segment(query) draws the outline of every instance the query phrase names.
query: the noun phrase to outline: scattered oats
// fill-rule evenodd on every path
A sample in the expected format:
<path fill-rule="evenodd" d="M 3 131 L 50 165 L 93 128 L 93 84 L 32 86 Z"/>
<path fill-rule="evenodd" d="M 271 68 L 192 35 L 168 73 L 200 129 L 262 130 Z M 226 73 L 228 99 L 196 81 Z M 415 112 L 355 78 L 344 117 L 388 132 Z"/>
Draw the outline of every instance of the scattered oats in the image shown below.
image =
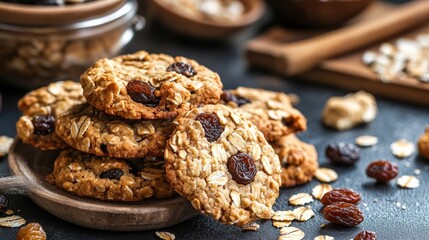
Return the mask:
<path fill-rule="evenodd" d="M 307 207 L 299 207 L 295 209 L 294 208 L 293 212 L 295 216 L 295 219 L 299 221 L 307 221 L 315 215 L 312 209 Z"/>
<path fill-rule="evenodd" d="M 415 175 L 420 175 L 421 174 L 421 170 L 419 169 L 415 169 L 414 172 Z"/>
<path fill-rule="evenodd" d="M 325 223 L 324 223 L 320 225 L 320 228 L 324 228 L 328 225 Z"/>
<path fill-rule="evenodd" d="M 167 232 L 160 232 L 156 231 L 155 233 L 157 237 L 158 237 L 163 240 L 175 240 L 175 235 L 171 233 Z"/>
<path fill-rule="evenodd" d="M 404 206 L 403 204 L 402 209 L 405 210 L 406 208 L 405 204 Z"/>
<path fill-rule="evenodd" d="M 228 179 L 228 178 L 224 172 L 222 171 L 216 171 L 212 173 L 206 178 L 206 179 L 209 184 L 213 184 L 221 186 L 223 186 L 227 183 Z"/>
<path fill-rule="evenodd" d="M 410 168 L 411 164 L 409 161 L 405 161 L 404 166 L 408 168 L 409 166 Z"/>
<path fill-rule="evenodd" d="M 2 157 L 8 154 L 10 148 L 14 140 L 15 139 L 5 136 L 0 136 L 0 157 Z"/>
<path fill-rule="evenodd" d="M 390 147 L 392 154 L 399 158 L 405 158 L 410 156 L 414 153 L 415 149 L 414 143 L 411 142 L 404 139 L 401 139 L 391 144 Z"/>
<path fill-rule="evenodd" d="M 401 203 L 399 202 L 397 202 L 395 203 L 396 207 L 400 208 L 401 207 Z"/>
<path fill-rule="evenodd" d="M 355 139 L 355 142 L 358 146 L 363 147 L 368 147 L 376 145 L 378 142 L 378 138 L 375 136 L 367 135 L 364 135 L 360 136 Z"/>
<path fill-rule="evenodd" d="M 286 211 L 276 211 L 272 217 L 271 219 L 275 221 L 291 221 L 295 219 L 295 214 L 290 210 Z"/>
<path fill-rule="evenodd" d="M 318 184 L 320 185 L 316 185 L 312 190 L 312 194 L 315 199 L 321 200 L 325 193 L 326 193 L 332 190 L 333 189 L 331 185 L 327 184 Z"/>
<path fill-rule="evenodd" d="M 304 238 L 305 234 L 304 232 L 299 229 L 295 227 L 285 227 L 280 230 L 280 235 L 279 240 L 300 240 Z"/>
<path fill-rule="evenodd" d="M 272 221 L 273 226 L 277 228 L 281 228 L 291 226 L 289 225 L 293 222 L 291 221 Z"/>
<path fill-rule="evenodd" d="M 310 194 L 304 193 L 297 193 L 299 194 L 292 195 L 289 199 L 289 203 L 292 205 L 303 205 L 307 204 L 311 202 L 313 202 L 313 198 Z"/>
<path fill-rule="evenodd" d="M 5 213 L 6 215 L 10 215 L 14 214 L 14 211 L 10 209 L 8 209 Z"/>
<path fill-rule="evenodd" d="M 401 176 L 397 181 L 397 183 L 400 187 L 407 188 L 415 188 L 419 187 L 419 181 L 416 177 L 408 175 L 403 175 L 405 176 Z"/>
<path fill-rule="evenodd" d="M 243 226 L 242 229 L 245 231 L 257 231 L 260 227 L 260 225 L 254 222 L 253 223 L 249 223 Z"/>
<path fill-rule="evenodd" d="M 0 218 L 0 227 L 7 227 L 12 228 L 19 227 L 25 224 L 26 222 L 26 220 L 19 216 L 15 215 L 11 216 Z"/>
<path fill-rule="evenodd" d="M 330 183 L 338 179 L 338 175 L 334 170 L 327 168 L 318 168 L 315 173 L 315 177 L 320 181 L 326 183 Z"/>
<path fill-rule="evenodd" d="M 334 240 L 334 238 L 330 236 L 326 235 L 320 235 L 316 237 L 315 236 L 314 240 Z"/>
<path fill-rule="evenodd" d="M 367 203 L 363 203 L 363 206 L 366 207 L 368 206 Z"/>

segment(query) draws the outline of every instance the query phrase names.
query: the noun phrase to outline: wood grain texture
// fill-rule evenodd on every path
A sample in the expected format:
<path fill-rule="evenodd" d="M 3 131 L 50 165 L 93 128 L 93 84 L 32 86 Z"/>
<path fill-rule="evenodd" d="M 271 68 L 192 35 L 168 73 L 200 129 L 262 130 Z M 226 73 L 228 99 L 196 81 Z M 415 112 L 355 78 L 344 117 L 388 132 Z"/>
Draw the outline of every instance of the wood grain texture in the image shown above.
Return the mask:
<path fill-rule="evenodd" d="M 148 199 L 140 202 L 128 203 L 109 202 L 75 196 L 62 190 L 59 190 L 49 184 L 44 180 L 46 175 L 52 170 L 54 160 L 58 153 L 57 151 L 41 151 L 16 140 L 11 149 L 9 155 L 9 164 L 11 171 L 16 176 L 7 178 L 0 179 L 0 189 L 7 189 L 13 186 L 13 181 L 19 180 L 14 184 L 22 189 L 28 189 L 30 198 L 39 206 L 54 215 L 62 219 L 80 226 L 97 229 L 115 231 L 136 231 L 161 228 L 171 226 L 177 224 L 198 214 L 186 199 L 178 196 L 167 199 Z"/>

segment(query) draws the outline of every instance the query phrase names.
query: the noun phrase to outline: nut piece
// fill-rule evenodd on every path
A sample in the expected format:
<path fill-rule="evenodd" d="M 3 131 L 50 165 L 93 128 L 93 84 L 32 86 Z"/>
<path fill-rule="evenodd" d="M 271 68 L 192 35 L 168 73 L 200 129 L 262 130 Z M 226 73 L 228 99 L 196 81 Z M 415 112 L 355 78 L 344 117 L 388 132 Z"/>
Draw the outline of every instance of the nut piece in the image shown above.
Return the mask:
<path fill-rule="evenodd" d="M 280 230 L 280 235 L 279 240 L 300 240 L 304 238 L 305 234 L 304 232 L 299 229 L 295 227 L 285 227 Z"/>
<path fill-rule="evenodd" d="M 242 229 L 242 230 L 247 231 L 257 231 L 260 227 L 260 225 L 254 222 L 253 223 L 249 223 L 243 226 Z"/>
<path fill-rule="evenodd" d="M 295 219 L 299 221 L 306 221 L 313 217 L 315 215 L 312 209 L 307 207 L 299 207 L 295 209 L 294 208 L 293 212 L 295 216 Z"/>
<path fill-rule="evenodd" d="M 415 188 L 419 187 L 419 181 L 416 177 L 408 175 L 405 175 L 398 178 L 397 183 L 400 187 L 405 188 Z"/>
<path fill-rule="evenodd" d="M 394 155 L 399 158 L 406 158 L 412 155 L 415 151 L 415 147 L 413 143 L 404 139 L 402 139 L 395 142 L 390 145 L 390 149 L 393 155 Z"/>
<path fill-rule="evenodd" d="M 157 237 L 158 237 L 163 240 L 175 240 L 175 235 L 171 233 L 167 232 L 160 232 L 156 231 L 155 233 Z"/>
<path fill-rule="evenodd" d="M 295 219 L 295 213 L 294 215 L 293 211 L 287 210 L 289 211 L 276 211 L 273 216 L 272 219 L 272 220 L 277 221 L 283 221 L 283 222 L 287 221 L 291 221 Z"/>
<path fill-rule="evenodd" d="M 12 215 L 14 216 L 3 217 L 5 218 L 0 218 L 0 227 L 8 227 L 10 228 L 19 227 L 25 224 L 26 222 L 26 220 L 21 217 L 17 215 Z"/>
<path fill-rule="evenodd" d="M 371 122 L 374 120 L 377 114 L 377 105 L 374 96 L 368 93 L 363 91 L 358 92 L 353 94 L 349 94 L 343 97 L 331 97 L 327 102 L 324 109 L 322 119 L 325 125 L 332 128 L 339 130 L 347 130 L 359 125 Z"/>
<path fill-rule="evenodd" d="M 338 179 L 338 175 L 334 170 L 327 168 L 320 168 L 316 170 L 315 177 L 320 181 L 326 183 L 330 183 Z"/>
<path fill-rule="evenodd" d="M 368 147 L 376 145 L 378 142 L 378 138 L 375 136 L 367 135 L 363 135 L 358 137 L 355 139 L 356 146 L 357 145 L 361 147 Z"/>
<path fill-rule="evenodd" d="M 299 194 L 292 195 L 289 199 L 289 204 L 294 205 L 303 205 L 307 204 L 311 202 L 313 202 L 313 198 L 310 194 L 304 193 L 297 193 Z"/>
<path fill-rule="evenodd" d="M 8 154 L 10 148 L 14 140 L 15 139 L 5 136 L 0 136 L 0 158 Z"/>
<path fill-rule="evenodd" d="M 330 236 L 326 235 L 320 235 L 316 237 L 315 236 L 314 240 L 334 240 L 334 238 Z"/>
<path fill-rule="evenodd" d="M 312 191 L 312 194 L 314 198 L 320 200 L 324 195 L 326 193 L 332 190 L 333 189 L 331 185 L 327 184 L 319 184 L 314 187 Z"/>

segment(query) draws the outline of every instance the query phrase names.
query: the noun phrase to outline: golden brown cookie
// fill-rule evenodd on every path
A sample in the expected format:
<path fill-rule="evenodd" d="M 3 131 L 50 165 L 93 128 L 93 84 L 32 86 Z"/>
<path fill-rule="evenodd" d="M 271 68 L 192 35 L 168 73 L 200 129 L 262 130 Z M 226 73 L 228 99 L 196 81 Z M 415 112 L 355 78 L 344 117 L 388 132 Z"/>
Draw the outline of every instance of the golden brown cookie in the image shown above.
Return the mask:
<path fill-rule="evenodd" d="M 233 109 L 220 105 L 208 105 L 194 109 L 178 119 L 178 126 L 168 141 L 165 154 L 167 179 L 175 190 L 190 201 L 194 208 L 226 224 L 235 224 L 240 226 L 258 219 L 269 219 L 273 213 L 272 207 L 278 196 L 279 192 L 281 167 L 277 156 L 260 131 L 249 121 L 235 113 Z"/>
<path fill-rule="evenodd" d="M 128 119 L 161 119 L 175 117 L 178 113 L 203 104 L 217 103 L 222 92 L 222 84 L 217 74 L 193 60 L 182 57 L 173 57 L 163 54 L 150 54 L 145 51 L 140 51 L 133 54 L 119 56 L 112 59 L 102 59 L 98 61 L 81 76 L 81 81 L 85 96 L 88 102 L 98 109 L 112 115 L 118 115 Z"/>
<path fill-rule="evenodd" d="M 105 157 L 99 157 L 80 152 L 72 149 L 68 149 L 61 152 L 54 164 L 54 171 L 47 177 L 47 181 L 59 188 L 80 196 L 112 201 L 138 201 L 151 197 L 164 198 L 172 196 L 174 192 L 165 178 L 164 160 L 139 159 L 143 164 L 142 169 L 133 169 L 131 164 L 124 160 Z"/>
<path fill-rule="evenodd" d="M 227 90 L 223 92 L 221 99 L 221 103 L 233 108 L 239 113 L 256 125 L 258 129 L 262 132 L 268 141 L 274 141 L 288 134 L 306 130 L 306 119 L 297 109 L 293 108 L 292 103 L 295 99 L 295 97 L 292 98 L 285 94 L 280 92 L 273 92 L 268 90 L 240 87 L 234 90 Z"/>
<path fill-rule="evenodd" d="M 282 171 L 281 176 L 282 182 L 281 187 L 291 187 L 297 185 L 306 183 L 311 181 L 318 167 L 317 152 L 314 146 L 310 144 L 303 142 L 297 138 L 294 134 L 291 134 L 283 137 L 275 142 L 270 142 L 278 156 L 282 165 Z"/>

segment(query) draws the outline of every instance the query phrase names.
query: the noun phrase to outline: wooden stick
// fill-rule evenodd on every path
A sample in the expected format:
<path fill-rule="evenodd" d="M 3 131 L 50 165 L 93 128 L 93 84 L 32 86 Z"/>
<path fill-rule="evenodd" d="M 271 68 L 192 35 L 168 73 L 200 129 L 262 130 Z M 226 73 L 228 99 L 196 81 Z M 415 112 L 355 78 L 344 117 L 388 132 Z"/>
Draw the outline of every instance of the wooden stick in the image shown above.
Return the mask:
<path fill-rule="evenodd" d="M 351 51 L 387 38 L 423 23 L 429 20 L 429 1 L 424 0 L 420 1 L 414 1 L 404 5 L 397 7 L 386 14 L 370 21 L 365 21 L 307 39 L 286 44 L 276 44 L 275 38 L 278 37 L 278 32 L 272 32 L 261 38 L 249 42 L 246 47 L 246 56 L 250 64 L 254 66 L 264 68 L 285 75 L 293 75 L 304 72 L 313 68 L 319 64 L 323 60 Z"/>

